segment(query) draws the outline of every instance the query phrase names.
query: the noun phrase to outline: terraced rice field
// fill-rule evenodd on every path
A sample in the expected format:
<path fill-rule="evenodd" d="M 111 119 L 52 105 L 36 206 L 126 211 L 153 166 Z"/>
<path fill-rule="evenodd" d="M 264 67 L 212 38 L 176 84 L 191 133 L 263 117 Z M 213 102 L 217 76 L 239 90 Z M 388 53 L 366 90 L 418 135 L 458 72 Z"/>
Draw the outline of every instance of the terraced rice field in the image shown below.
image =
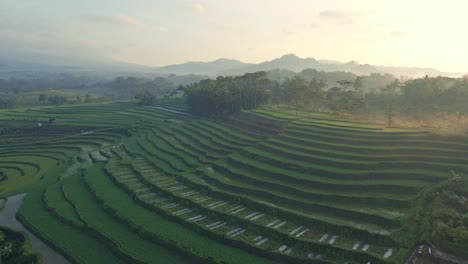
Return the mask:
<path fill-rule="evenodd" d="M 198 118 L 185 114 L 185 110 L 162 103 L 157 107 L 140 107 L 128 102 L 122 103 L 35 108 L 0 112 L 2 121 L 32 120 L 46 124 L 29 135 L 27 140 L 17 140 L 12 136 L 0 147 L 0 198 L 27 191 L 27 197 L 17 216 L 25 226 L 75 263 L 401 263 L 412 252 L 412 243 L 402 242 L 394 235 L 401 227 L 402 220 L 414 207 L 414 201 L 422 191 L 464 168 L 468 155 L 468 138 L 437 137 L 426 132 L 384 128 L 374 125 L 335 119 L 323 114 L 313 118 L 303 118 L 267 110 L 257 110 L 215 120 Z M 46 131 L 56 131 L 53 138 L 41 136 L 42 127 Z"/>

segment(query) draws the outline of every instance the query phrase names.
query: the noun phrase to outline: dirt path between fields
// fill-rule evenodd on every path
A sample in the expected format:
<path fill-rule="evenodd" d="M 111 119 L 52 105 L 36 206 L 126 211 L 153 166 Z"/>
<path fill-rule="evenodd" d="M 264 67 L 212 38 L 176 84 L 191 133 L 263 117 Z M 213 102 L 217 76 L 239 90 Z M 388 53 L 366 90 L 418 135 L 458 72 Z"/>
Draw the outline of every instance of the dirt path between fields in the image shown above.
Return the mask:
<path fill-rule="evenodd" d="M 44 263 L 49 264 L 71 264 L 70 262 L 57 252 L 48 246 L 44 243 L 37 237 L 27 230 L 16 218 L 16 214 L 23 202 L 24 198 L 27 194 L 20 194 L 14 196 L 8 197 L 7 201 L 2 210 L 0 210 L 0 225 L 6 227 L 25 233 L 31 241 L 32 247 L 33 252 L 37 253 L 41 255 Z"/>
<path fill-rule="evenodd" d="M 69 166 L 65 172 L 61 174 L 60 178 L 63 179 L 68 177 L 76 173 L 81 169 L 87 169 L 93 165 L 93 162 L 89 155 L 90 152 L 95 151 L 99 148 L 84 146 L 79 146 L 81 149 L 80 153 L 75 157 L 73 159 L 73 164 Z M 78 156 L 81 160 L 81 162 L 78 160 Z"/>

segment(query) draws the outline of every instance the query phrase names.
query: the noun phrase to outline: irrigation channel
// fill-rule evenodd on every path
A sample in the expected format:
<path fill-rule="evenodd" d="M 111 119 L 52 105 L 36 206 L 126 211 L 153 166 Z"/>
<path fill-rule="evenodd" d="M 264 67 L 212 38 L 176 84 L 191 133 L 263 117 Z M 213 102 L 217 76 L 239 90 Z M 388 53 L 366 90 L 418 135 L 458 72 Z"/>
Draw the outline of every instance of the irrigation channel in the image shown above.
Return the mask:
<path fill-rule="evenodd" d="M 6 227 L 19 231 L 26 234 L 29 238 L 32 246 L 32 250 L 36 253 L 40 254 L 43 260 L 43 263 L 52 264 L 71 264 L 68 260 L 51 248 L 30 232 L 16 219 L 16 214 L 22 204 L 26 194 L 19 194 L 7 198 L 6 204 L 4 206 L 0 211 L 0 225 Z"/>

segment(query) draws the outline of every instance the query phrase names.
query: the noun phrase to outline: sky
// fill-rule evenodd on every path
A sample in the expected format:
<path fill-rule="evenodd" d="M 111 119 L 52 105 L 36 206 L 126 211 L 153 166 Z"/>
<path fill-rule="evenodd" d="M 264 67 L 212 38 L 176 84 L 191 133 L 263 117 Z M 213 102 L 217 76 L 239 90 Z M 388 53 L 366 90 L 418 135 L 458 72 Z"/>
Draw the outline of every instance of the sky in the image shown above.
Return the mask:
<path fill-rule="evenodd" d="M 160 66 L 191 61 L 209 61 L 221 58 L 237 59 L 246 62 L 257 63 L 293 53 L 301 57 L 309 57 L 347 62 L 352 60 L 377 65 L 430 67 L 445 71 L 458 72 L 468 72 L 468 36 L 466 29 L 468 22 L 468 0 L 326 0 L 165 0 L 0 0 L 0 54 L 39 54 L 51 56 L 70 56 L 99 59 L 109 59 L 151 66 Z"/>

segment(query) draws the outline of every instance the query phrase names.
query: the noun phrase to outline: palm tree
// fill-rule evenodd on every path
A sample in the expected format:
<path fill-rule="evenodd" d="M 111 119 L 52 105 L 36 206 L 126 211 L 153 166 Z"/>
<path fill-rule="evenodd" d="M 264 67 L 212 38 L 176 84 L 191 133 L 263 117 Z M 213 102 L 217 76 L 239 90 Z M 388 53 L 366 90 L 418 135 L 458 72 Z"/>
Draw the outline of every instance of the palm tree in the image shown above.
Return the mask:
<path fill-rule="evenodd" d="M 2 256 L 9 257 L 13 254 L 14 250 L 14 243 L 10 242 L 8 242 L 1 246 L 0 247 L 0 264 L 1 264 L 2 260 Z"/>
<path fill-rule="evenodd" d="M 382 92 L 387 95 L 388 95 L 389 98 L 388 105 L 387 117 L 388 127 L 391 127 L 393 124 L 393 117 L 394 113 L 393 106 L 393 102 L 394 98 L 398 93 L 401 88 L 401 84 L 398 79 L 395 79 L 392 83 L 388 84 L 385 88 L 382 89 Z"/>

